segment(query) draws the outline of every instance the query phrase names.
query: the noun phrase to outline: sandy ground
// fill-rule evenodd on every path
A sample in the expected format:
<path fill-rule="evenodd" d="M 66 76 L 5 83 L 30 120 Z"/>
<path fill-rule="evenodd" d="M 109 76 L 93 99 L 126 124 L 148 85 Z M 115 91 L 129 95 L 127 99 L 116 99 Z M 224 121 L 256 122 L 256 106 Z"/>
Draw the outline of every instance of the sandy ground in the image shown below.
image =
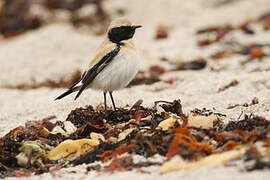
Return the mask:
<path fill-rule="evenodd" d="M 63 77 L 67 77 L 78 68 L 84 70 L 102 39 L 94 35 L 83 33 L 64 23 L 58 23 L 43 27 L 7 41 L 0 41 L 0 58 L 1 62 L 0 71 L 0 135 L 4 135 L 11 129 L 30 120 L 38 120 L 54 114 L 58 120 L 64 120 L 72 109 L 89 104 L 96 106 L 103 101 L 102 93 L 92 90 L 83 93 L 77 101 L 73 101 L 73 95 L 58 102 L 52 100 L 65 89 L 55 89 L 43 88 L 32 90 L 13 90 L 5 88 L 6 86 L 32 82 L 41 82 L 51 78 L 57 80 Z M 136 33 L 136 42 L 142 58 L 142 69 L 146 69 L 151 64 L 165 64 L 157 60 L 161 57 L 166 57 L 173 61 L 188 61 L 200 56 L 207 57 L 223 47 L 219 44 L 215 44 L 205 48 L 199 48 L 196 43 L 195 31 L 200 27 L 205 27 L 209 25 L 228 24 L 239 25 L 247 20 L 256 18 L 268 10 L 270 6 L 270 0 L 239 0 L 233 3 L 216 8 L 212 4 L 218 0 L 198 0 L 194 1 L 174 0 L 139 0 L 116 0 L 105 2 L 105 8 L 114 18 L 117 9 L 122 8 L 126 9 L 126 15 L 136 23 L 142 24 L 144 28 Z M 266 58 L 261 62 L 255 61 L 240 69 L 239 62 L 244 58 L 240 56 L 235 56 L 219 63 L 209 62 L 207 68 L 201 71 L 186 71 L 167 73 L 162 77 L 163 79 L 174 78 L 175 82 L 171 85 L 161 82 L 149 86 L 142 85 L 124 89 L 114 93 L 117 106 L 131 105 L 139 99 L 143 99 L 143 105 L 152 106 L 155 100 L 172 100 L 180 98 L 185 112 L 188 113 L 191 109 L 204 107 L 210 109 L 214 108 L 219 112 L 227 114 L 227 120 L 236 120 L 241 113 L 253 113 L 264 116 L 269 119 L 270 100 L 268 96 L 270 92 L 270 72 L 259 72 L 249 73 L 249 71 L 259 68 L 270 68 L 270 58 Z M 158 167 L 151 167 L 147 169 L 151 174 L 142 174 L 135 171 L 103 174 L 92 172 L 86 175 L 85 165 L 61 170 L 53 174 L 47 174 L 31 177 L 31 179 L 119 179 L 180 179 L 265 179 L 270 177 L 270 173 L 265 171 L 245 173 L 234 167 L 206 167 L 190 171 L 168 173 L 164 175 L 158 175 Z M 263 33 L 260 27 L 254 26 L 258 33 L 251 37 L 239 32 L 232 32 L 226 39 L 236 39 L 241 43 L 253 42 L 270 43 L 270 33 Z M 170 27 L 169 38 L 164 40 L 154 40 L 155 30 L 158 24 L 164 24 Z M 229 110 L 225 108 L 232 104 L 249 103 L 256 96 L 259 100 L 259 104 L 247 108 L 239 107 Z M 239 85 L 219 93 L 216 91 L 220 88 L 235 79 L 239 81 Z M 219 67 L 224 65 L 225 69 L 219 72 L 210 71 L 211 67 Z"/>

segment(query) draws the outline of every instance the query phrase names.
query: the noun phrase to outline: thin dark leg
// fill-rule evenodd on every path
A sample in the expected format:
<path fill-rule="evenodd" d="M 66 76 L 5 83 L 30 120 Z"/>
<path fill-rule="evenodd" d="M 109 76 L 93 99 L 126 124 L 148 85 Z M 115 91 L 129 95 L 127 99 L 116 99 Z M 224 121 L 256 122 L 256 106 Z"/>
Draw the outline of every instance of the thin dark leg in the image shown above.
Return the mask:
<path fill-rule="evenodd" d="M 103 93 L 104 95 L 104 105 L 105 113 L 107 111 L 106 98 L 106 93 L 108 93 L 104 91 Z"/>
<path fill-rule="evenodd" d="M 116 109 L 114 101 L 111 90 L 109 93 L 112 103 L 114 111 L 116 111 Z"/>

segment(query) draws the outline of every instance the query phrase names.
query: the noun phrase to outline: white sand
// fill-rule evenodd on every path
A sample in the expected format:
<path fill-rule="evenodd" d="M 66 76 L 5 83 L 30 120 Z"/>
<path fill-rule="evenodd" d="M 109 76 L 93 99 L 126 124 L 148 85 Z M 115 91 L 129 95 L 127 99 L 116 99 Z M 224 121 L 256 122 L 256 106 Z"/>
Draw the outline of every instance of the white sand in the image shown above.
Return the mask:
<path fill-rule="evenodd" d="M 55 97 L 65 90 L 44 88 L 32 90 L 11 90 L 3 87 L 10 85 L 16 85 L 33 81 L 40 82 L 50 79 L 57 79 L 68 76 L 79 68 L 84 70 L 103 38 L 77 31 L 67 24 L 53 24 L 25 34 L 7 41 L 0 41 L 0 58 L 1 62 L 0 71 L 0 135 L 3 135 L 13 128 L 23 124 L 29 120 L 38 120 L 51 115 L 56 115 L 58 120 L 64 120 L 72 109 L 89 104 L 95 106 L 103 102 L 102 93 L 91 90 L 85 91 L 77 101 L 73 101 L 74 96 L 70 96 L 60 101 L 52 101 Z M 212 0 L 183 1 L 177 0 L 115 0 L 105 2 L 105 7 L 110 14 L 114 14 L 117 9 L 122 7 L 127 10 L 127 15 L 137 23 L 141 24 L 145 27 L 136 33 L 136 41 L 142 57 L 145 68 L 152 64 L 165 64 L 158 61 L 158 57 L 167 57 L 173 61 L 187 61 L 200 56 L 206 57 L 222 48 L 218 43 L 205 48 L 196 47 L 196 40 L 195 31 L 200 27 L 228 23 L 237 25 L 244 22 L 250 18 L 255 18 L 269 10 L 270 4 L 269 0 L 240 0 L 235 3 L 216 8 L 211 5 Z M 117 106 L 131 105 L 141 98 L 146 106 L 152 106 L 155 100 L 172 100 L 180 98 L 183 104 L 184 111 L 188 113 L 192 109 L 205 107 L 209 109 L 215 107 L 216 111 L 227 114 L 227 119 L 237 119 L 241 112 L 248 113 L 254 113 L 269 118 L 270 101 L 269 96 L 270 90 L 270 72 L 247 73 L 256 68 L 270 68 L 270 57 L 265 58 L 262 62 L 255 61 L 242 68 L 238 63 L 246 58 L 239 56 L 234 56 L 216 63 L 210 61 L 209 66 L 215 67 L 223 66 L 227 69 L 219 72 L 211 72 L 209 67 L 201 71 L 184 71 L 165 74 L 162 78 L 167 79 L 172 77 L 176 79 L 174 84 L 170 85 L 162 82 L 149 86 L 144 85 L 127 88 L 115 93 L 115 98 Z M 214 168 L 205 168 L 184 172 L 177 172 L 161 175 L 157 174 L 158 167 L 147 168 L 152 174 L 142 174 L 135 171 L 110 174 L 101 174 L 92 172 L 88 175 L 84 175 L 85 165 L 62 170 L 53 174 L 44 174 L 40 176 L 31 177 L 31 179 L 111 179 L 182 179 L 265 179 L 270 177 L 269 172 L 258 172 L 244 173 L 235 167 L 229 168 L 222 167 Z M 240 32 L 234 32 L 228 35 L 224 40 L 235 39 L 241 42 L 270 42 L 270 32 L 262 32 L 259 25 L 253 27 L 260 32 L 252 36 L 244 35 Z M 168 25 L 171 29 L 168 40 L 154 40 L 155 29 L 158 24 Z M 250 103 L 254 97 L 259 97 L 259 104 L 247 108 L 239 107 L 229 110 L 225 108 L 230 104 Z M 239 81 L 239 85 L 230 88 L 217 94 L 218 89 L 235 79 Z M 80 171 L 73 174 L 72 171 Z"/>

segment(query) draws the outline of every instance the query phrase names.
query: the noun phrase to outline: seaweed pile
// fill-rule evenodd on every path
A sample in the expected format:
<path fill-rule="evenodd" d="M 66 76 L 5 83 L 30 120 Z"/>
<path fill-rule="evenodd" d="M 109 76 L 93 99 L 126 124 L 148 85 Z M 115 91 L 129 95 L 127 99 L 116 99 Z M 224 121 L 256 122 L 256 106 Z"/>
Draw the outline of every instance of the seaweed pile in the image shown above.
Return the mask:
<path fill-rule="evenodd" d="M 204 109 L 195 109 L 191 111 L 189 115 L 183 114 L 181 102 L 179 99 L 172 102 L 161 101 L 155 102 L 155 107 L 149 108 L 141 106 L 142 100 L 138 100 L 131 108 L 120 108 L 115 111 L 109 110 L 105 113 L 103 107 L 99 106 L 95 109 L 91 106 L 77 108 L 68 115 L 65 121 L 50 122 L 54 117 L 45 118 L 39 121 L 29 121 L 24 126 L 20 126 L 12 130 L 0 139 L 0 161 L 1 177 L 14 176 L 18 177 L 44 173 L 61 169 L 61 168 L 78 165 L 84 163 L 89 164 L 96 161 L 110 162 L 107 166 L 100 165 L 88 166 L 85 171 L 97 170 L 100 171 L 127 171 L 133 169 L 138 169 L 144 171 L 140 168 L 155 165 L 161 165 L 160 163 L 148 161 L 144 162 L 134 163 L 133 158 L 135 154 L 140 155 L 146 158 L 158 154 L 165 157 L 169 160 L 162 165 L 160 173 L 164 173 L 172 170 L 170 164 L 172 160 L 175 163 L 175 158 L 181 158 L 189 168 L 185 167 L 182 169 L 186 169 L 198 167 L 197 163 L 203 161 L 205 165 L 212 164 L 219 165 L 226 164 L 229 160 L 255 161 L 245 169 L 249 171 L 256 169 L 260 169 L 269 168 L 270 153 L 261 149 L 269 149 L 270 144 L 269 133 L 270 125 L 269 121 L 264 118 L 253 115 L 246 115 L 239 121 L 232 121 L 227 124 L 222 123 L 227 115 Z M 227 159 L 222 158 L 225 153 L 230 153 L 235 151 L 239 151 L 238 157 L 226 155 Z M 212 159 L 214 155 L 216 159 L 212 162 L 205 163 L 204 159 L 208 158 Z M 179 165 L 183 166 L 183 162 L 179 164 L 173 165 L 173 171 Z M 190 167 L 190 163 L 196 164 Z"/>

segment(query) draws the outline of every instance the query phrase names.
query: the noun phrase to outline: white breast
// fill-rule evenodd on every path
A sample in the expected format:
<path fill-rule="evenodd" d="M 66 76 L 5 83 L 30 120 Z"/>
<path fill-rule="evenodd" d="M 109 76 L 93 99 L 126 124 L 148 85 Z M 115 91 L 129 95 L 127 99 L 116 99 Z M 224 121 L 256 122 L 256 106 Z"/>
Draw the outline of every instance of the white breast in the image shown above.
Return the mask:
<path fill-rule="evenodd" d="M 92 88 L 104 91 L 111 91 L 118 90 L 127 86 L 132 79 L 134 78 L 138 71 L 139 67 L 139 59 L 137 54 L 135 50 L 130 53 L 126 53 L 126 51 L 121 51 L 120 49 L 120 51 L 108 65 L 98 74 L 94 80 L 90 85 L 90 88 Z"/>

